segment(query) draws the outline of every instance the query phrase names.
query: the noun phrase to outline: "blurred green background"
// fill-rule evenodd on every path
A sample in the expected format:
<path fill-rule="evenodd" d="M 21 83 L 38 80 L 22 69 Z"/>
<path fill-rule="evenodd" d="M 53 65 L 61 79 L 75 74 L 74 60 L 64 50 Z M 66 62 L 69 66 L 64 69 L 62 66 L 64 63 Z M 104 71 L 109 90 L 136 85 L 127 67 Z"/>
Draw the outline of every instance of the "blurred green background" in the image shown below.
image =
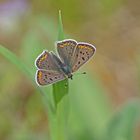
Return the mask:
<path fill-rule="evenodd" d="M 68 97 L 70 106 L 69 111 L 69 118 L 67 126 L 67 134 L 68 140 L 140 140 L 140 90 L 139 86 L 140 82 L 140 51 L 139 47 L 140 43 L 140 0 L 86 0 L 69 0 L 71 1 L 62 0 L 0 0 L 0 44 L 15 54 L 21 62 L 27 66 L 34 76 L 36 69 L 34 65 L 34 61 L 39 54 L 45 49 L 55 51 L 54 43 L 57 39 L 58 31 L 58 11 L 61 9 L 65 35 L 66 33 L 66 38 L 71 38 L 79 41 L 88 42 L 96 46 L 97 50 L 95 55 L 90 62 L 80 69 L 81 72 L 86 71 L 87 75 L 75 75 L 72 80 L 69 81 L 69 93 Z M 1 54 L 2 50 L 0 48 L 0 140 L 50 140 L 49 136 L 50 133 L 47 107 L 48 103 L 45 99 L 46 105 L 44 105 L 44 97 L 26 72 L 19 66 L 13 64 Z M 42 87 L 46 92 L 49 102 L 52 95 L 52 86 Z M 6 57 L 9 57 L 8 52 Z"/>

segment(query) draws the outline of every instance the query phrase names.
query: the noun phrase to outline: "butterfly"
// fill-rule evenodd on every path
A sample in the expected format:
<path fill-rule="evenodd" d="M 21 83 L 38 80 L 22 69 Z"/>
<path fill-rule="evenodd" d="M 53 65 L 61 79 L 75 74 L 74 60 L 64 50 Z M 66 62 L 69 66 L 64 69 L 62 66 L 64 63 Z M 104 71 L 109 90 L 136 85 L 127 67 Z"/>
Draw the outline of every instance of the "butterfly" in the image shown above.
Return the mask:
<path fill-rule="evenodd" d="M 71 78 L 72 80 L 73 74 L 76 71 L 83 65 L 95 54 L 96 48 L 91 44 L 83 42 L 78 42 L 72 39 L 64 39 L 66 40 L 58 41 L 56 42 L 56 46 L 58 54 L 58 55 L 52 52 L 48 52 L 47 50 L 43 51 L 37 58 L 35 61 L 35 66 L 37 67 L 36 76 L 35 74 L 36 83 L 40 86 L 52 84 L 65 79 L 67 78 Z"/>

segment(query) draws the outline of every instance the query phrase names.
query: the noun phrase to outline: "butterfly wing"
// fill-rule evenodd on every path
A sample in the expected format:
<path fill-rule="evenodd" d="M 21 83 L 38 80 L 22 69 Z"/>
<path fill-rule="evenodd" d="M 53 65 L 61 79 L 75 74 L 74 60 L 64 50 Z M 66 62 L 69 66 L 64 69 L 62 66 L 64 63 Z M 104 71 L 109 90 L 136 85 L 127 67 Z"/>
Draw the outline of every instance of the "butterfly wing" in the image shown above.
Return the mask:
<path fill-rule="evenodd" d="M 55 62 L 53 57 L 51 53 L 47 51 L 43 51 L 37 58 L 35 62 L 36 67 L 39 69 L 47 70 L 60 71 L 58 67 L 58 64 Z"/>
<path fill-rule="evenodd" d="M 77 42 L 75 40 L 71 39 L 65 39 L 67 40 L 59 41 L 56 43 L 57 47 L 57 50 L 59 55 L 61 59 L 67 66 L 71 66 L 71 62 L 73 55 L 75 49 L 77 45 Z"/>
<path fill-rule="evenodd" d="M 36 82 L 39 86 L 42 85 L 40 86 L 52 84 L 65 79 L 66 77 L 64 74 L 56 71 L 51 71 L 41 70 L 37 70 L 36 75 Z"/>
<path fill-rule="evenodd" d="M 96 48 L 92 45 L 87 43 L 79 42 L 74 53 L 73 59 L 72 62 L 72 72 L 75 72 L 77 70 L 84 64 L 92 57 L 96 50 Z"/>

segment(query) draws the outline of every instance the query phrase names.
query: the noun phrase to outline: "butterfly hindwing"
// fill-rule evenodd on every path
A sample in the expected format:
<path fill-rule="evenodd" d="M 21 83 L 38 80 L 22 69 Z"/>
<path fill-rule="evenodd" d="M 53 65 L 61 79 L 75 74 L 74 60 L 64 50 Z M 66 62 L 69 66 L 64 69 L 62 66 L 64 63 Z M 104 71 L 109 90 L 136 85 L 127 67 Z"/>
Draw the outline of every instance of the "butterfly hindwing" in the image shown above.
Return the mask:
<path fill-rule="evenodd" d="M 92 45 L 87 43 L 79 42 L 74 53 L 73 59 L 72 62 L 72 72 L 75 72 L 77 70 L 84 64 L 92 57 L 96 50 L 96 48 Z"/>
<path fill-rule="evenodd" d="M 43 51 L 38 57 L 35 62 L 36 67 L 39 69 L 50 70 L 59 71 L 58 66 L 54 61 L 54 60 L 50 52 L 46 51 Z"/>
<path fill-rule="evenodd" d="M 39 85 L 44 86 L 42 85 L 47 85 L 52 84 L 65 79 L 66 78 L 64 74 L 62 73 L 61 73 L 54 71 L 39 70 L 37 70 L 36 75 L 36 83 Z"/>
<path fill-rule="evenodd" d="M 56 45 L 57 45 L 57 50 L 59 55 L 61 59 L 66 65 L 71 66 L 71 62 L 73 55 L 75 49 L 77 45 L 77 42 L 75 40 L 71 39 L 65 39 L 67 40 L 59 41 L 58 41 Z"/>

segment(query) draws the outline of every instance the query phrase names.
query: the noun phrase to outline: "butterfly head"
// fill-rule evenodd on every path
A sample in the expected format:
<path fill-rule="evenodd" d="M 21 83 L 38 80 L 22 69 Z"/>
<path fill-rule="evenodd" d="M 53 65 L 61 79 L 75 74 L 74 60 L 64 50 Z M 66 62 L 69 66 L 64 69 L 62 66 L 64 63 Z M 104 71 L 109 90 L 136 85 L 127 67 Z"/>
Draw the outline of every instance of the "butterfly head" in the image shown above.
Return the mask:
<path fill-rule="evenodd" d="M 70 73 L 67 74 L 68 78 L 73 79 L 73 75 Z"/>

